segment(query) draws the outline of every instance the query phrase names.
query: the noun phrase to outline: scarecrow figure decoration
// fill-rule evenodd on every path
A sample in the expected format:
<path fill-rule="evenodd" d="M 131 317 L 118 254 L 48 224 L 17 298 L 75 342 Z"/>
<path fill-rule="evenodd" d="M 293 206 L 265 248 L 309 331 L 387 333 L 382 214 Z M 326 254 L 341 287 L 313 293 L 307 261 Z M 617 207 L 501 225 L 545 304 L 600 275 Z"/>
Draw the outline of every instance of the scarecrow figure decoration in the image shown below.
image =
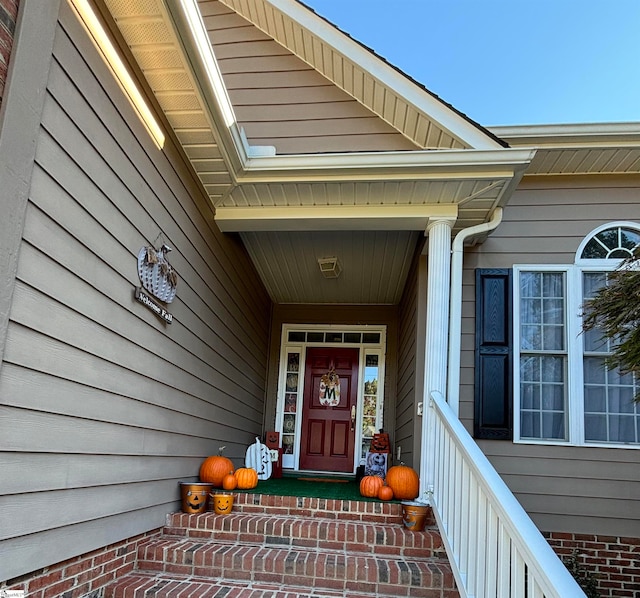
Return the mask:
<path fill-rule="evenodd" d="M 339 376 L 332 367 L 329 372 L 323 375 L 320 381 L 319 396 L 320 404 L 326 406 L 336 406 L 340 404 L 340 383 Z"/>
<path fill-rule="evenodd" d="M 170 303 L 175 297 L 178 278 L 176 272 L 169 263 L 166 257 L 167 253 L 173 249 L 164 243 L 158 251 L 152 246 L 141 248 L 138 255 L 138 274 L 143 287 L 156 298 L 166 303 Z"/>

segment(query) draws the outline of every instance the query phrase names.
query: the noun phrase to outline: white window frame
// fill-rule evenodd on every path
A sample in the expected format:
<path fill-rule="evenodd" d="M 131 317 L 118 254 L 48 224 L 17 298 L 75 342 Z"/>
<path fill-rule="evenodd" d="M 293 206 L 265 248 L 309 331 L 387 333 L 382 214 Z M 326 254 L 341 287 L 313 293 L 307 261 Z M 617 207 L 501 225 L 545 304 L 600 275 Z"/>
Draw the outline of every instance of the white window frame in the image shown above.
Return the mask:
<path fill-rule="evenodd" d="M 640 225 L 632 222 L 611 222 L 597 228 L 584 238 L 577 251 L 574 264 L 569 265 L 555 264 L 519 264 L 513 266 L 514 279 L 513 290 L 513 371 L 514 443 L 525 444 L 593 447 L 594 448 L 615 448 L 640 449 L 640 443 L 604 443 L 585 440 L 584 409 L 584 381 L 582 323 L 581 309 L 583 301 L 583 272 L 603 272 L 615 270 L 622 260 L 604 259 L 584 259 L 580 258 L 587 243 L 601 231 L 618 227 L 633 229 L 640 233 Z M 567 359 L 566 376 L 566 419 L 567 440 L 525 438 L 521 438 L 521 424 L 520 409 L 521 403 L 520 386 L 521 324 L 520 301 L 520 275 L 524 272 L 550 272 L 563 273 L 565 277 L 565 343 Z"/>

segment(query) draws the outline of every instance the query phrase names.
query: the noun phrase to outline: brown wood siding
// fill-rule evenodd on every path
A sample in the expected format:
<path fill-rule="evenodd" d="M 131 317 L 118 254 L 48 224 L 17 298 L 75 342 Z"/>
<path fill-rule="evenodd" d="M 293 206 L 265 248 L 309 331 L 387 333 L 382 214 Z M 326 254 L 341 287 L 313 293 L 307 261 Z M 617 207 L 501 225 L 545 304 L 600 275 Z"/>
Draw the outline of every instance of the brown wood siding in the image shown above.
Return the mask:
<path fill-rule="evenodd" d="M 171 141 L 159 152 L 66 3 L 62 4 L 43 109 L 0 376 L 0 467 L 2 474 L 0 505 L 0 551 L 12 557 L 0 560 L 0 581 L 163 525 L 165 514 L 179 507 L 179 480 L 196 480 L 201 460 L 226 445 L 226 454 L 240 465 L 247 447 L 262 431 L 271 302 L 237 237 L 222 235 L 215 226 L 211 207 Z M 140 247 L 163 242 L 174 248 L 168 257 L 179 276 L 177 296 L 168 308 L 175 318 L 169 326 L 133 299 L 134 289 L 138 284 L 136 256 Z"/>
<path fill-rule="evenodd" d="M 201 0 L 199 3 L 215 54 L 240 125 L 244 128 L 251 144 L 275 146 L 278 154 L 368 151 L 414 150 L 418 147 L 380 118 L 257 28 L 220 2 Z"/>
<path fill-rule="evenodd" d="M 424 334 L 420 335 L 419 331 L 420 323 L 424 323 L 423 315 L 426 305 L 421 305 L 426 279 L 420 282 L 420 276 L 423 275 L 424 258 L 421 254 L 421 242 L 415 255 L 407 278 L 407 282 L 398 309 L 399 316 L 398 361 L 398 385 L 396 405 L 395 438 L 395 456 L 397 456 L 397 447 L 401 446 L 401 462 L 418 469 L 420 461 L 421 431 L 421 418 L 416 417 L 417 403 L 421 401 L 422 387 L 419 380 L 424 371 L 424 366 L 420 364 L 420 360 L 424 361 L 424 349 L 420 349 L 424 342 Z"/>
<path fill-rule="evenodd" d="M 484 244 L 466 252 L 464 275 L 461 374 L 461 419 L 471 432 L 473 425 L 474 268 L 508 268 L 516 264 L 572 264 L 579 245 L 585 236 L 599 226 L 614 221 L 640 221 L 640 204 L 638 200 L 639 177 L 612 177 L 602 180 L 584 177 L 566 180 L 523 181 L 505 210 L 503 222 Z M 637 498 L 640 494 L 640 451 L 631 449 L 548 446 L 517 444 L 507 441 L 480 441 L 481 446 L 541 530 L 640 537 Z"/>

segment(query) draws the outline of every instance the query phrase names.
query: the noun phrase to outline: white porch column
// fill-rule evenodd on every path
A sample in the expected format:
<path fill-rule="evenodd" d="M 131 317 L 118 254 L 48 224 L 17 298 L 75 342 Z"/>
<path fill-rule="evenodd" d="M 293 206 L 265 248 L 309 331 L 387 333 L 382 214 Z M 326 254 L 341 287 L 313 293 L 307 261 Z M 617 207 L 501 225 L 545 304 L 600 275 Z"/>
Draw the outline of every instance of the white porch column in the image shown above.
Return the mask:
<path fill-rule="evenodd" d="M 432 391 L 438 391 L 447 399 L 447 371 L 450 293 L 451 237 L 452 228 L 455 221 L 451 219 L 435 219 L 427 226 L 428 243 L 427 294 L 426 317 L 424 386 L 420 475 L 421 485 L 419 499 L 425 499 L 427 489 L 433 484 L 432 441 L 429 432 L 429 398 Z"/>

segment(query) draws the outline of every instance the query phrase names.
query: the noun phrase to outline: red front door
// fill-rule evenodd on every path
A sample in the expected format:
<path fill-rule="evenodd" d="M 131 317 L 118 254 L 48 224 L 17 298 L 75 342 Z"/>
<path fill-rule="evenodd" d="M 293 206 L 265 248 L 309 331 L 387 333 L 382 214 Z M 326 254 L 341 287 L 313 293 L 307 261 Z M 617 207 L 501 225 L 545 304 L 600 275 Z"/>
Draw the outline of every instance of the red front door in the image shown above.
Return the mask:
<path fill-rule="evenodd" d="M 304 470 L 353 473 L 354 469 L 354 449 L 356 433 L 357 387 L 359 363 L 359 349 L 349 348 L 319 347 L 307 349 L 305 369 L 300 462 L 300 468 Z"/>

